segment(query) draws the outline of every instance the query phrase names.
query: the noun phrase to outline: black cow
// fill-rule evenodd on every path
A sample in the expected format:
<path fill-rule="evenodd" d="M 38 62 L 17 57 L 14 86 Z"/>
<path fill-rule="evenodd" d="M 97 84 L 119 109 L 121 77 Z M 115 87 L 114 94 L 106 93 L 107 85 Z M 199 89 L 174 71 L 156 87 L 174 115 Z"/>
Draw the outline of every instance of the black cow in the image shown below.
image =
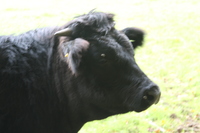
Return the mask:
<path fill-rule="evenodd" d="M 139 112 L 145 110 L 153 104 L 158 102 L 160 97 L 160 92 L 158 86 L 151 81 L 140 69 L 133 58 L 134 54 L 134 48 L 142 44 L 144 34 L 142 30 L 134 28 L 129 28 L 119 31 L 114 28 L 113 14 L 98 12 L 90 12 L 90 13 L 77 17 L 72 21 L 61 27 L 51 27 L 32 30 L 17 36 L 0 36 L 0 133 L 76 133 L 86 122 L 105 118 L 112 115 L 134 111 Z"/>

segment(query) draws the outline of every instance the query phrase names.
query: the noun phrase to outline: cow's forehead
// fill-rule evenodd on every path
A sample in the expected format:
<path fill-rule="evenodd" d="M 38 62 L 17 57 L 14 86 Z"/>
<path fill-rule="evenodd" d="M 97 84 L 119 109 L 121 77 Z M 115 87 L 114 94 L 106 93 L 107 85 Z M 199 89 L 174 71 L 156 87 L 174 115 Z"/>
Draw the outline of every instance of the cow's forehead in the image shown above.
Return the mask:
<path fill-rule="evenodd" d="M 95 53 L 96 52 L 99 54 L 103 53 L 110 54 L 115 54 L 119 56 L 122 55 L 131 56 L 131 59 L 134 55 L 134 50 L 130 42 L 129 41 L 128 39 L 127 41 L 125 37 L 125 40 L 126 42 L 120 38 L 116 38 L 109 35 L 105 35 L 107 36 L 96 36 L 98 37 L 91 39 L 93 40 L 89 40 L 89 41 L 91 45 L 89 46 L 94 47 L 91 49 L 95 49 Z M 118 40 L 120 39 L 121 39 L 122 40 Z"/>
<path fill-rule="evenodd" d="M 97 34 L 91 37 L 87 38 L 88 41 L 94 43 L 98 43 L 98 44 L 106 47 L 121 48 L 125 48 L 133 50 L 132 44 L 131 43 L 127 37 L 126 36 L 115 29 L 112 29 L 112 30 L 108 32 L 108 33 L 104 35 L 100 34 Z"/>

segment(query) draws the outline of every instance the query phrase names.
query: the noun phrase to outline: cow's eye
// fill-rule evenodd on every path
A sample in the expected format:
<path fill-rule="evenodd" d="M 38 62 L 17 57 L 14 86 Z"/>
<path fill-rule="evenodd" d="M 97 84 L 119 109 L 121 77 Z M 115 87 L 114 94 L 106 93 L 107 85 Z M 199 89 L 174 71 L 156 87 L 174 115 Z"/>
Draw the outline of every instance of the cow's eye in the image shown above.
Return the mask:
<path fill-rule="evenodd" d="M 99 63 L 103 65 L 103 64 L 107 63 L 108 59 L 107 61 L 106 54 L 103 53 L 99 56 L 101 57 L 99 61 Z"/>
<path fill-rule="evenodd" d="M 102 52 L 101 57 L 105 58 L 103 57 L 105 57 L 107 56 L 103 53 Z"/>

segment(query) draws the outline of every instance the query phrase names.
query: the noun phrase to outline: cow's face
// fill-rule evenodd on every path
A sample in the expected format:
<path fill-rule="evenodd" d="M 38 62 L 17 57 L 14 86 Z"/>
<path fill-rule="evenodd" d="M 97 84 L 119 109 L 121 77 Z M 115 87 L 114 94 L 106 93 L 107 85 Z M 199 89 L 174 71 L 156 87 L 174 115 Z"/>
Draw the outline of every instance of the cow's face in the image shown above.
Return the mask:
<path fill-rule="evenodd" d="M 73 26 L 72 30 L 70 35 L 68 29 L 60 32 L 56 33 L 57 36 L 65 36 L 66 33 L 72 41 L 61 44 L 63 48 L 63 56 L 66 55 L 68 65 L 74 75 L 78 77 L 83 77 L 85 83 L 87 87 L 87 90 L 82 90 L 83 99 L 87 99 L 89 103 L 98 109 L 98 108 L 106 112 L 111 114 L 122 113 L 130 111 L 135 111 L 139 112 L 144 110 L 153 104 L 158 102 L 160 97 L 160 92 L 158 86 L 151 81 L 140 69 L 136 63 L 134 57 L 134 48 L 141 44 L 143 40 L 143 33 L 141 30 L 133 28 L 127 28 L 121 31 L 117 31 L 114 27 L 111 15 L 105 14 L 102 13 L 100 16 L 96 15 L 96 17 L 93 12 L 93 23 L 89 25 L 90 19 L 86 26 L 87 19 L 82 16 L 78 19 L 78 23 L 72 24 Z"/>

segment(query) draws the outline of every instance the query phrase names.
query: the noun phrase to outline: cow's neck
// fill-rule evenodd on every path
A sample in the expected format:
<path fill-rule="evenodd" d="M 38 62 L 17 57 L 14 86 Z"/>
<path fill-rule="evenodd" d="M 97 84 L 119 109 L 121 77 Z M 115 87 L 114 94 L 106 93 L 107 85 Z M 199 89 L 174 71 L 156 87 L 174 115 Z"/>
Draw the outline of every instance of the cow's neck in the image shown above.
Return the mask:
<path fill-rule="evenodd" d="M 77 82 L 73 78 L 73 81 L 75 81 L 75 83 L 79 83 L 79 84 L 80 85 L 74 85 L 73 88 L 71 88 L 65 92 L 66 93 L 71 93 L 72 94 L 68 97 L 68 102 L 69 100 L 68 107 L 69 111 L 70 123 L 73 125 L 71 125 L 74 129 L 78 129 L 78 130 L 86 123 L 90 121 L 103 119 L 108 117 L 109 116 L 114 115 L 113 112 L 111 112 L 107 110 L 97 106 L 94 104 L 92 104 L 91 100 L 89 101 L 83 96 L 84 94 L 77 90 L 82 89 L 82 90 L 85 89 L 85 90 L 87 89 L 83 87 L 87 87 L 87 86 L 84 81 L 83 83 L 82 81 L 83 85 L 82 83 L 81 85 L 77 78 Z M 77 93 L 76 94 L 72 93 L 71 92 L 71 89 L 74 90 L 72 91 Z M 84 92 L 86 93 L 91 93 L 89 92 Z M 87 94 L 89 95 L 91 94 Z"/>
<path fill-rule="evenodd" d="M 91 105 L 91 101 L 87 100 L 84 95 L 91 95 L 93 94 L 87 94 L 91 92 L 88 92 L 88 87 L 91 86 L 90 82 L 84 81 L 80 81 L 84 78 L 79 79 L 79 78 L 73 76 L 65 63 L 66 62 L 58 62 L 60 61 L 53 63 L 55 65 L 53 65 L 51 70 L 51 74 L 53 85 L 57 92 L 57 96 L 60 102 L 61 114 L 64 114 L 58 116 L 65 116 L 59 119 L 64 122 L 62 123 L 66 124 L 66 128 L 65 130 L 71 132 L 69 133 L 74 133 L 78 132 L 85 123 L 90 121 L 95 120 L 103 119 L 113 114 L 110 112 L 92 104 Z M 79 90 L 86 90 L 86 92 L 83 92 Z M 57 59 L 54 60 L 57 61 Z M 62 69 L 65 68 L 67 69 Z"/>

